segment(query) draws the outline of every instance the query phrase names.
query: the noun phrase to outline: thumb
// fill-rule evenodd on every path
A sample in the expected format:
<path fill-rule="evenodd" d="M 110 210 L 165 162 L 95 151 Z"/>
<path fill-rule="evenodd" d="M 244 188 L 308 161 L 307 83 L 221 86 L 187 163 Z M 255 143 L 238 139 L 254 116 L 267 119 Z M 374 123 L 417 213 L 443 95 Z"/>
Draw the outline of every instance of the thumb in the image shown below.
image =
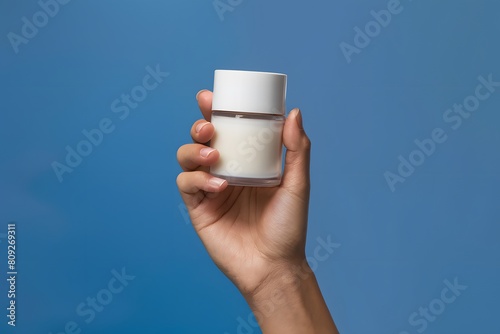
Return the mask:
<path fill-rule="evenodd" d="M 311 143 L 303 128 L 302 121 L 302 116 L 299 109 L 295 108 L 290 113 L 286 120 L 283 131 L 283 142 L 287 150 L 285 158 L 285 165 L 282 183 L 283 187 L 302 197 L 304 194 L 304 191 L 307 195 L 310 187 L 310 179 L 309 175 L 310 167 L 310 153 Z"/>

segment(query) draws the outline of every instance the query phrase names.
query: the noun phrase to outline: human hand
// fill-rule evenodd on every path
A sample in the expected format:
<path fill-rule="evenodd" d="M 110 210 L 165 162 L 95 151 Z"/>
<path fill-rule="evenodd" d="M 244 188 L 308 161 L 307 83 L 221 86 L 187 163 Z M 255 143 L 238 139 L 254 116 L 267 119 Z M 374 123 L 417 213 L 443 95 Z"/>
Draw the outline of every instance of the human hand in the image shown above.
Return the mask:
<path fill-rule="evenodd" d="M 215 163 L 219 157 L 219 152 L 205 145 L 214 136 L 214 128 L 210 122 L 211 116 L 212 92 L 204 90 L 199 92 L 197 96 L 198 104 L 204 118 L 195 122 L 190 130 L 194 143 L 184 145 L 178 150 L 177 157 L 180 165 L 184 171 L 177 177 L 177 184 L 196 231 L 214 262 L 221 270 L 239 289 L 254 311 L 259 311 L 259 303 L 270 297 L 269 294 L 297 278 L 296 267 L 305 265 L 305 249 L 310 183 L 309 172 L 310 150 L 311 145 L 302 125 L 302 116 L 298 109 L 292 110 L 286 120 L 283 131 L 283 142 L 287 150 L 283 178 L 280 186 L 269 188 L 245 187 L 228 186 L 227 181 L 215 177 L 209 174 L 209 166 Z M 313 273 L 301 286 L 312 293 L 319 291 Z M 302 302 L 298 287 L 289 297 L 296 303 Z M 326 307 L 320 293 L 321 300 L 314 299 L 315 304 Z M 275 328 L 272 322 L 267 328 Z M 330 327 L 335 328 L 332 321 Z"/>

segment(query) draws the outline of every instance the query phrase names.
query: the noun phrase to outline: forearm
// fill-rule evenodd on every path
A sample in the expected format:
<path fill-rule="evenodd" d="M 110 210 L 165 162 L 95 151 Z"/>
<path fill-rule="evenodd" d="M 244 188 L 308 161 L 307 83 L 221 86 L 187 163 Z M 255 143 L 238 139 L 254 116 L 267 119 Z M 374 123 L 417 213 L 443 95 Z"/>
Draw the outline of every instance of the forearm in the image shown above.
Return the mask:
<path fill-rule="evenodd" d="M 296 334 L 337 334 L 338 332 L 324 300 L 313 272 L 305 264 L 306 270 L 296 265 L 280 269 L 270 275 L 255 292 L 245 297 L 255 315 L 264 334 L 275 334 L 279 333 Z"/>

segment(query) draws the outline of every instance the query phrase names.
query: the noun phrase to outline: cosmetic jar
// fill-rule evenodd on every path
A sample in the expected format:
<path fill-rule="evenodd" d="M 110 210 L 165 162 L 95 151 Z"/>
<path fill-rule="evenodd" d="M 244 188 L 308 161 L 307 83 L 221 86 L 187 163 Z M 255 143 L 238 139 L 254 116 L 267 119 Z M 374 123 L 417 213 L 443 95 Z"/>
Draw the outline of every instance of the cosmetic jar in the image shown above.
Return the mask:
<path fill-rule="evenodd" d="M 229 185 L 240 186 L 270 187 L 279 185 L 282 177 L 282 136 L 284 121 L 287 77 L 285 74 L 262 72 L 225 70 L 216 70 L 214 77 L 212 112 L 211 122 L 216 130 L 211 142 L 211 146 L 219 151 L 220 157 L 217 163 L 210 168 L 210 174 L 227 180 Z"/>

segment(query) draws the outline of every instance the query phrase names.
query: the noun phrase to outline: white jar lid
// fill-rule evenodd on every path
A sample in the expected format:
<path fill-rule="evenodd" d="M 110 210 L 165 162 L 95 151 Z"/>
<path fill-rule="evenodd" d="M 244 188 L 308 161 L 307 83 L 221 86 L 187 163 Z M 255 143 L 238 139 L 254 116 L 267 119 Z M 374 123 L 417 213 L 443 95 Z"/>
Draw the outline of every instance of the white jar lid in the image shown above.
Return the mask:
<path fill-rule="evenodd" d="M 232 70 L 215 70 L 214 79 L 212 110 L 223 111 L 232 111 L 271 114 L 285 114 L 286 85 L 287 79 L 286 74 L 263 72 L 246 71 Z"/>

